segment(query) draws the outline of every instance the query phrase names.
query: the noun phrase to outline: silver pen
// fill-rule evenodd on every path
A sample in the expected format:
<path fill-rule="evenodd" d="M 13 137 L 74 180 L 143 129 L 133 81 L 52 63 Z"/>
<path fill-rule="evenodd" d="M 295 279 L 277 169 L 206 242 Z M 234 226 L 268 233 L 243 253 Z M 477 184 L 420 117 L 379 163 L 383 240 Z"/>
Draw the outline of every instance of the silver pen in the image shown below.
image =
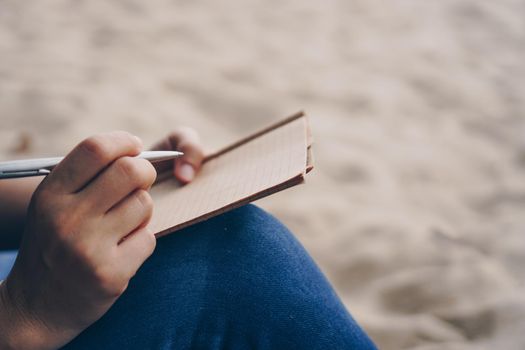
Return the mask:
<path fill-rule="evenodd" d="M 65 157 L 53 157 L 51 158 L 45 158 L 29 159 L 0 162 L 0 179 L 11 178 L 45 175 L 49 174 L 54 167 L 60 163 Z M 136 156 L 138 158 L 142 158 L 152 162 L 156 162 L 173 159 L 182 156 L 183 152 L 173 151 L 145 151 Z"/>

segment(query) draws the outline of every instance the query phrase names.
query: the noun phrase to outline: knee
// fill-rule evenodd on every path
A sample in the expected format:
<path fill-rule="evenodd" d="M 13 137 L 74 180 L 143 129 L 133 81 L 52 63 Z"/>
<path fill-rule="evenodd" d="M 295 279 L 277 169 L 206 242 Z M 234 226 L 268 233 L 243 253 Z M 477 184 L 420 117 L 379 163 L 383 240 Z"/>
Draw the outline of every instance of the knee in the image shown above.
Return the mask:
<path fill-rule="evenodd" d="M 265 320 L 271 320 L 271 314 L 281 316 L 281 310 L 274 310 L 283 306 L 302 308 L 306 302 L 313 306 L 318 302 L 322 304 L 325 296 L 332 291 L 324 277 L 311 258 L 289 230 L 278 220 L 263 210 L 253 205 L 247 205 L 211 219 L 174 234 L 173 242 L 159 240 L 160 256 L 167 254 L 179 254 L 184 257 L 191 250 L 191 265 L 197 271 L 201 271 L 202 296 L 207 307 L 214 309 L 218 304 L 229 311 L 236 310 L 242 313 L 246 310 L 252 310 L 257 313 L 266 315 Z"/>
<path fill-rule="evenodd" d="M 273 299 L 297 303 L 314 296 L 316 292 L 308 286 L 314 280 L 320 280 L 324 283 L 323 277 L 309 256 L 287 228 L 275 218 L 263 210 L 253 205 L 247 205 L 215 217 L 160 239 L 155 252 L 139 271 L 133 285 L 158 285 L 167 292 L 196 296 L 195 302 L 204 303 L 204 307 L 215 305 L 222 305 L 230 309 L 256 308 L 262 305 L 269 305 L 268 301 Z M 191 287 L 191 291 L 184 290 Z"/>
<path fill-rule="evenodd" d="M 129 285 L 144 292 L 143 286 L 155 286 L 155 293 L 159 293 L 159 289 L 169 288 L 166 293 L 180 292 L 184 294 L 184 289 L 191 285 L 193 295 L 215 295 L 219 298 L 223 297 L 222 293 L 226 287 L 230 295 L 234 294 L 253 295 L 260 291 L 260 285 L 277 276 L 295 275 L 297 271 L 315 267 L 306 253 L 286 227 L 270 214 L 253 205 L 246 205 L 169 235 L 159 239 L 155 252 L 144 264 Z M 253 287 L 257 290 L 249 292 Z"/>
<path fill-rule="evenodd" d="M 265 211 L 254 205 L 246 205 L 235 210 L 225 213 L 192 228 L 193 235 L 201 235 L 208 243 L 210 249 L 209 253 L 216 253 L 221 260 L 228 260 L 228 257 L 234 257 L 237 262 L 243 261 L 246 263 L 253 260 L 257 260 L 261 263 L 267 260 L 274 260 L 278 257 L 299 248 L 299 244 L 289 230 L 277 219 Z M 274 259 L 267 259 L 270 255 Z"/>
<path fill-rule="evenodd" d="M 291 238 L 290 233 L 281 222 L 265 211 L 254 205 L 249 204 L 218 216 L 190 228 L 191 231 L 206 235 L 210 234 L 225 245 L 230 245 L 237 248 L 250 249 L 252 245 L 256 245 L 260 248 L 261 243 L 269 243 L 271 242 L 285 244 L 283 238 Z"/>
<path fill-rule="evenodd" d="M 276 276 L 283 276 L 287 273 L 295 274 L 297 269 L 304 269 L 314 265 L 307 253 L 289 230 L 277 219 L 265 211 L 253 205 L 246 205 L 235 210 L 225 213 L 200 224 L 196 225 L 183 233 L 200 242 L 200 247 L 206 250 L 206 257 L 211 269 L 217 273 L 236 275 L 241 282 L 244 278 L 252 280 L 258 278 L 272 278 Z"/>
<path fill-rule="evenodd" d="M 189 256 L 198 257 L 211 263 L 220 260 L 223 264 L 231 260 L 237 264 L 259 259 L 268 260 L 269 255 L 275 259 L 293 251 L 302 249 L 296 240 L 287 228 L 270 214 L 254 205 L 246 205 L 192 226 L 159 239 L 157 248 L 147 264 L 166 265 L 166 259 L 172 260 L 174 255 L 180 258 Z"/>

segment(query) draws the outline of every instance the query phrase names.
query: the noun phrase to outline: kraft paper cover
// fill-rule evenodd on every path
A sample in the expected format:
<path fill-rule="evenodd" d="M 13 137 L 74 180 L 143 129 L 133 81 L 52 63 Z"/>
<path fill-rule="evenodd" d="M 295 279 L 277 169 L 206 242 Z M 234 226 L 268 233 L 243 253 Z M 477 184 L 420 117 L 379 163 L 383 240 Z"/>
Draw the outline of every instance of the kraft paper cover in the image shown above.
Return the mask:
<path fill-rule="evenodd" d="M 312 169 L 311 142 L 311 137 L 306 116 L 300 112 L 206 157 L 202 167 L 195 179 L 183 187 L 172 177 L 159 175 L 160 180 L 151 188 L 151 195 L 155 204 L 153 216 L 149 226 L 159 237 L 271 194 L 303 182 L 305 174 Z"/>

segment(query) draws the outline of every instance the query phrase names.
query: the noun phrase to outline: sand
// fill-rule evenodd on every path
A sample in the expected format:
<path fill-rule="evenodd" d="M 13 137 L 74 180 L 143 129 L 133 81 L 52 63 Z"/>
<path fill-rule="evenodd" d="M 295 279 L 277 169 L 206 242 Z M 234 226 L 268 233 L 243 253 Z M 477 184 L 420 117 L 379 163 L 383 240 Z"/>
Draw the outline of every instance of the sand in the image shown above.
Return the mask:
<path fill-rule="evenodd" d="M 164 135 L 169 128 L 184 124 L 198 129 L 207 149 L 213 149 L 301 108 L 310 115 L 315 139 L 316 167 L 307 184 L 257 202 L 283 220 L 293 230 L 331 280 L 345 304 L 382 349 L 525 349 L 525 94 L 525 0 L 483 1 L 479 0 L 389 1 L 367 0 L 197 1 L 0 0 L 0 156 L 4 158 L 61 155 L 84 137 L 100 131 L 123 129 L 136 133 L 149 145 Z"/>

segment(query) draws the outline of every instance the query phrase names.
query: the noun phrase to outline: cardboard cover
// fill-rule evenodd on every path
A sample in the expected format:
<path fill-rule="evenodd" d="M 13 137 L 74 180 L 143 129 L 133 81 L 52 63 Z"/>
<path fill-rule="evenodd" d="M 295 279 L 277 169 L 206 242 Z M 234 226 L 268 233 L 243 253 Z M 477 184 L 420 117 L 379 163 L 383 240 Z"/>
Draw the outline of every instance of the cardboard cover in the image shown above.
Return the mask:
<path fill-rule="evenodd" d="M 311 136 L 306 116 L 300 112 L 218 151 L 207 156 L 199 173 L 191 183 L 182 186 L 169 174 L 159 174 L 159 179 L 150 192 L 155 204 L 154 213 L 149 225 L 158 238 L 162 236 L 250 202 L 303 182 L 305 174 L 312 169 Z"/>

